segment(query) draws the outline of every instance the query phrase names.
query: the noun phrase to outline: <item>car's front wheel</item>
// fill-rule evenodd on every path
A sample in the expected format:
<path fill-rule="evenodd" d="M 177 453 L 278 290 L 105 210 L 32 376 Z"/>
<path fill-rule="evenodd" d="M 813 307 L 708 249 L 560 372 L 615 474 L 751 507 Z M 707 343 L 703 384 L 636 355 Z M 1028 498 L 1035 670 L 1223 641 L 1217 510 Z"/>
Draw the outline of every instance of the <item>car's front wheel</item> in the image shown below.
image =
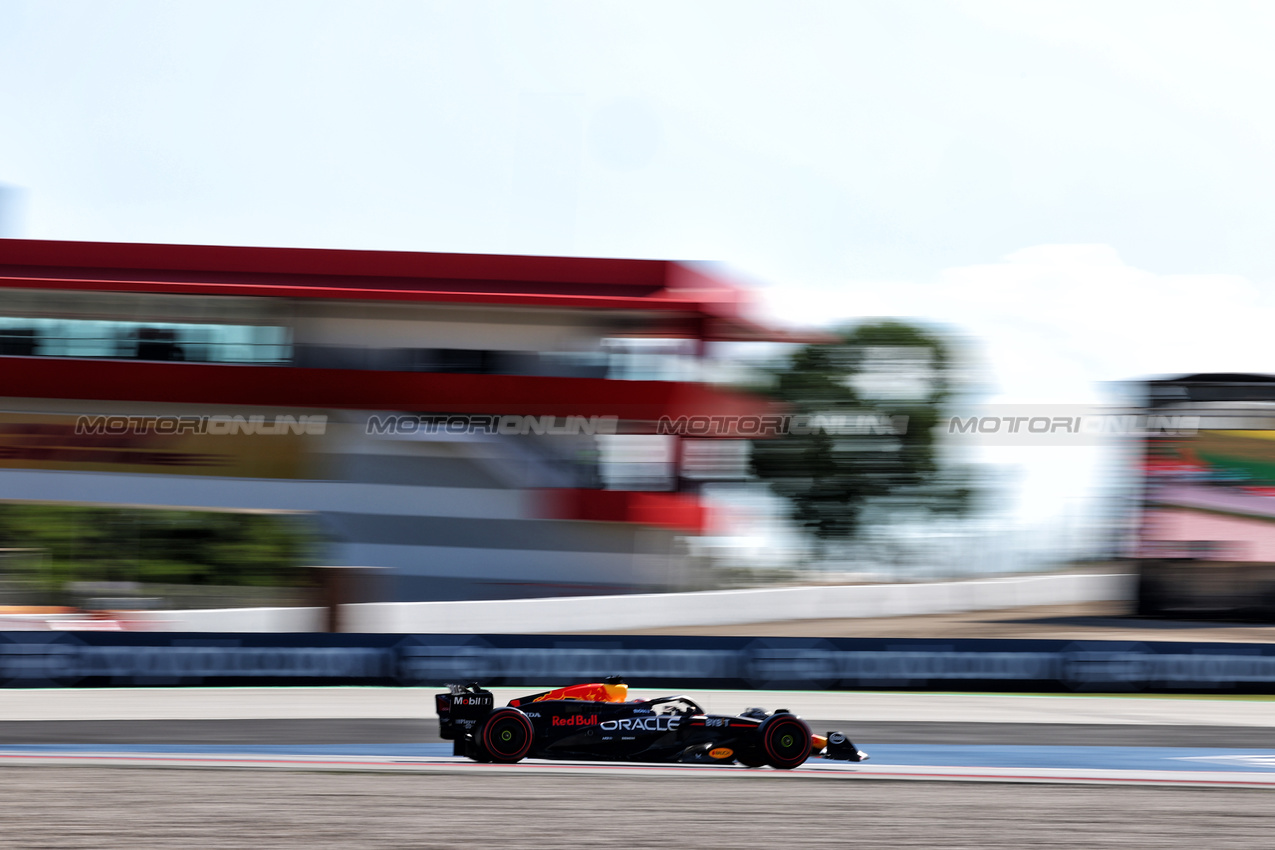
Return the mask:
<path fill-rule="evenodd" d="M 812 749 L 811 729 L 800 718 L 790 714 L 776 714 L 767 719 L 757 730 L 766 763 L 778 769 L 792 769 L 804 763 L 810 756 Z"/>

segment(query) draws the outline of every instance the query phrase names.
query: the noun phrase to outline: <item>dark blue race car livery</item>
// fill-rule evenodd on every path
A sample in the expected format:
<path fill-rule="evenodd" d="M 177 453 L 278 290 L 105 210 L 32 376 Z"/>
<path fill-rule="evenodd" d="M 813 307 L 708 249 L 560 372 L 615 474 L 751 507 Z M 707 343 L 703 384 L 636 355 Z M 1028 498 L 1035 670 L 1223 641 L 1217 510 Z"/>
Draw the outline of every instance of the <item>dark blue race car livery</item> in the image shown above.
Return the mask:
<path fill-rule="evenodd" d="M 814 756 L 856 762 L 867 758 L 842 732 L 814 735 L 802 719 L 782 708 L 771 713 L 756 707 L 734 716 L 708 714 L 689 697 L 678 695 L 645 700 L 627 700 L 627 685 L 613 677 L 601 683 L 582 684 L 511 700 L 507 706 L 495 707 L 492 693 L 476 685 L 450 685 L 448 693 L 435 695 L 441 737 L 453 741 L 453 754 L 484 762 L 514 763 L 526 758 L 732 764 L 792 769 Z"/>

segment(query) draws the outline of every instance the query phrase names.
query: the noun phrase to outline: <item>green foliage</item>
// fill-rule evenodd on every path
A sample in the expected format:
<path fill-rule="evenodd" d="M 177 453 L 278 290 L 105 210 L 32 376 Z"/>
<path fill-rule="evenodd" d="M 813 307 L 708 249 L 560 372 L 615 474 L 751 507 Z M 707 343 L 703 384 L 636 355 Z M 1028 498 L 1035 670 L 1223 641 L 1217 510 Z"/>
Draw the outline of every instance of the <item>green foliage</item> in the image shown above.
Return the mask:
<path fill-rule="evenodd" d="M 38 557 L 9 559 L 14 563 L 40 563 L 34 578 L 56 590 L 69 581 L 119 581 L 236 586 L 296 586 L 308 580 L 300 568 L 313 556 L 314 537 L 304 518 L 279 515 L 116 509 L 40 505 L 0 504 L 0 548 L 39 550 Z"/>
<path fill-rule="evenodd" d="M 967 474 L 940 464 L 934 442 L 944 406 L 952 391 L 953 353 L 942 336 L 899 321 L 880 321 L 845 330 L 839 343 L 804 346 L 775 374 L 771 394 L 794 414 L 867 415 L 907 418 L 903 434 L 877 433 L 831 434 L 821 431 L 753 441 L 751 470 L 790 502 L 791 518 L 821 541 L 852 539 L 860 530 L 866 508 L 877 507 L 888 512 L 961 514 L 969 510 L 975 493 Z"/>

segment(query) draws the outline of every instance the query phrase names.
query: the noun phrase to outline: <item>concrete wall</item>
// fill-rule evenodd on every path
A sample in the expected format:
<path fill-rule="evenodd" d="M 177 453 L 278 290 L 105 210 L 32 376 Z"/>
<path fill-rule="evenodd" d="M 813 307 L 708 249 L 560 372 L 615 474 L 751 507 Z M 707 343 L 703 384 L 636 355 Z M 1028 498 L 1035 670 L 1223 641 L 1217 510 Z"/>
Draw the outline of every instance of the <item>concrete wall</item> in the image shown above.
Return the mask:
<path fill-rule="evenodd" d="M 1133 599 L 1135 588 L 1133 575 L 1055 575 L 944 583 L 778 588 L 691 593 L 528 599 L 517 600 L 363 604 L 347 606 L 343 611 L 344 630 L 355 632 L 420 633 L 538 633 L 630 629 L 808 619 L 904 616 L 1097 601 Z"/>
<path fill-rule="evenodd" d="M 342 606 L 343 631 L 374 633 L 556 633 L 792 620 L 904 616 L 1134 599 L 1136 576 L 1112 574 L 1038 576 L 946 583 L 780 588 L 690 593 L 413 603 L 375 603 Z M 248 608 L 232 609 L 131 612 L 125 628 L 144 630 L 234 632 L 301 632 L 321 630 L 326 616 L 323 608 Z M 59 628 L 55 621 L 72 618 L 25 615 L 6 617 L 12 627 Z"/>
<path fill-rule="evenodd" d="M 81 614 L 7 614 L 0 617 L 0 630 L 81 631 L 88 630 L 245 632 L 309 632 L 323 629 L 326 618 L 326 608 L 277 607 L 272 608 L 201 609 L 166 611 L 137 611 L 121 612 L 113 617 L 97 617 Z"/>
<path fill-rule="evenodd" d="M 311 607 L 283 607 L 277 608 L 204 609 L 162 611 L 129 612 L 127 625 L 130 630 L 165 631 L 196 631 L 241 633 L 264 632 L 311 632 L 325 629 L 326 609 Z"/>

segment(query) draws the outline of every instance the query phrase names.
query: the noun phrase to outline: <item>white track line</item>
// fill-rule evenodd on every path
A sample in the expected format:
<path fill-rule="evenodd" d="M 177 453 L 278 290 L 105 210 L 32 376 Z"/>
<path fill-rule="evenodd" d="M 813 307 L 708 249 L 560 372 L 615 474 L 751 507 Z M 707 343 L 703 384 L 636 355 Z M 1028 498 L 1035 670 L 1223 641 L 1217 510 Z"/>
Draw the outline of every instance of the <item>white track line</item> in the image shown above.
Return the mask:
<path fill-rule="evenodd" d="M 481 764 L 460 758 L 441 757 L 425 758 L 364 756 L 152 754 L 122 753 L 36 753 L 0 751 L 0 766 L 67 766 L 90 767 L 197 768 L 423 773 L 432 774 L 505 774 L 530 776 L 561 775 L 691 777 L 749 781 L 776 779 L 783 781 L 821 780 L 892 780 L 986 782 L 1045 784 L 1097 784 L 1275 788 L 1275 774 L 1251 772 L 1155 770 L 1151 771 L 1044 768 L 1038 769 L 934 766 L 900 766 L 811 762 L 793 771 L 700 765 L 530 761 L 512 765 Z"/>

